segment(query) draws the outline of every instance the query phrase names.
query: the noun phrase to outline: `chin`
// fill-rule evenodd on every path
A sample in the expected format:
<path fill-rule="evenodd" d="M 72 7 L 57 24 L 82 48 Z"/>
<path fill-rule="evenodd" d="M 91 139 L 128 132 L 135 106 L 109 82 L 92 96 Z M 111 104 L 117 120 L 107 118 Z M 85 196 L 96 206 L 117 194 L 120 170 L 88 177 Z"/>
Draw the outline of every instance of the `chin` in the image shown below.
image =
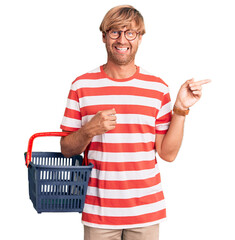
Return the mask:
<path fill-rule="evenodd" d="M 129 57 L 124 59 L 119 59 L 121 58 L 113 56 L 109 59 L 112 59 L 112 63 L 113 62 L 118 65 L 122 66 L 127 65 L 130 63 L 134 60 L 134 57 L 130 56 Z"/>

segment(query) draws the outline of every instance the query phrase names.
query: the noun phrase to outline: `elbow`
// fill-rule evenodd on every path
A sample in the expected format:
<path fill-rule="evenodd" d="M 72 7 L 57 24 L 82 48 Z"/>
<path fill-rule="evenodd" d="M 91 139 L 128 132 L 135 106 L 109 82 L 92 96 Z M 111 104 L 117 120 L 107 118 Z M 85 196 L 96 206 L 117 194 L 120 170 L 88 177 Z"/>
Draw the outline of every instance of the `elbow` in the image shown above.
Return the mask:
<path fill-rule="evenodd" d="M 176 157 L 172 157 L 174 158 L 169 158 L 163 159 L 168 162 L 172 162 L 175 161 Z"/>
<path fill-rule="evenodd" d="M 69 158 L 73 156 L 67 152 L 66 152 L 62 150 L 61 151 L 62 155 L 66 158 Z"/>
<path fill-rule="evenodd" d="M 68 151 L 68 148 L 66 143 L 65 142 L 65 137 L 62 137 L 60 141 L 61 153 L 62 153 L 64 157 L 68 158 L 72 156 L 71 152 Z"/>
<path fill-rule="evenodd" d="M 72 147 L 70 142 L 67 137 L 62 137 L 60 141 L 60 143 L 61 153 L 62 153 L 64 157 L 69 158 L 76 155 L 80 155 L 83 151 L 82 152 L 80 148 L 76 148 Z"/>
<path fill-rule="evenodd" d="M 175 161 L 177 155 L 173 155 L 167 154 L 169 155 L 159 155 L 161 159 L 162 159 L 167 162 L 171 162 Z"/>

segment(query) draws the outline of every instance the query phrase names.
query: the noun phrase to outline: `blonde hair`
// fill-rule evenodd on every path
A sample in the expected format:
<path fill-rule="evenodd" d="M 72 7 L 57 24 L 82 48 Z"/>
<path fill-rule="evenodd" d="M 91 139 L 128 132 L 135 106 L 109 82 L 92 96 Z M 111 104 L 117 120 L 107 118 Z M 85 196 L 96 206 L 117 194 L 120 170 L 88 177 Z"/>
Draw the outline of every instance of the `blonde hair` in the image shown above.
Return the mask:
<path fill-rule="evenodd" d="M 136 28 L 137 26 L 137 31 L 142 35 L 144 35 L 146 31 L 145 30 L 144 20 L 143 17 L 140 12 L 133 7 L 129 5 L 121 5 L 113 8 L 108 11 L 104 17 L 103 21 L 101 22 L 100 29 L 103 33 L 105 33 L 112 28 L 117 28 L 119 29 L 123 27 L 132 28 L 132 24 L 134 20 L 135 26 Z"/>

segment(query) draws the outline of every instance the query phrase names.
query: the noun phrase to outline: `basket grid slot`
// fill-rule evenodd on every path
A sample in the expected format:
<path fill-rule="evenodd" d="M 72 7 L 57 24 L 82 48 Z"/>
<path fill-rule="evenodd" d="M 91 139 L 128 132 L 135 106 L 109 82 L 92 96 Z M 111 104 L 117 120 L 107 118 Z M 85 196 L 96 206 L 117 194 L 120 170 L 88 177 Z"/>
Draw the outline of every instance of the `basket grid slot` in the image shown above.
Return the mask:
<path fill-rule="evenodd" d="M 72 195 L 83 196 L 84 194 L 84 185 L 65 185 L 47 184 L 41 184 L 40 187 L 40 195 L 45 196 L 45 195 L 50 196 L 55 196 Z"/>
<path fill-rule="evenodd" d="M 87 180 L 87 171 L 83 171 L 67 170 L 40 170 L 39 176 L 39 180 L 52 181 L 62 181 L 79 182 L 86 182 Z"/>
<path fill-rule="evenodd" d="M 64 209 L 68 209 L 81 208 L 81 199 L 41 199 L 41 209 L 59 209 L 63 210 Z"/>
<path fill-rule="evenodd" d="M 72 158 L 56 157 L 32 157 L 32 161 L 35 165 L 50 166 L 72 166 Z"/>

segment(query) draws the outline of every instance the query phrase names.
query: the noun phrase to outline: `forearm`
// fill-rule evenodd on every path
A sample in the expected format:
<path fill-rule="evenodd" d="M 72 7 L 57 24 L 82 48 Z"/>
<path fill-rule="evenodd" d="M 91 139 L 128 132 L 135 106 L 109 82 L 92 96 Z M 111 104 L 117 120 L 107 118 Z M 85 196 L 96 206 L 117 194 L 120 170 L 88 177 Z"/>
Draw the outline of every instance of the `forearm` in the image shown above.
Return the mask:
<path fill-rule="evenodd" d="M 176 157 L 181 146 L 182 141 L 183 137 L 185 117 L 180 115 L 179 110 L 178 112 L 179 114 L 174 113 L 172 117 L 171 123 L 167 133 L 163 136 L 157 136 L 156 141 L 156 146 L 159 156 L 163 159 L 167 161 L 173 161 Z M 194 83 L 194 79 L 190 79 L 184 83 L 181 87 L 179 91 L 176 99 L 175 106 L 179 109 L 185 111 L 194 105 L 200 98 L 202 93 L 201 92 L 202 88 L 201 85 L 211 82 L 208 79 L 195 82 Z"/>
<path fill-rule="evenodd" d="M 61 151 L 64 156 L 69 157 L 76 155 L 78 155 L 85 151 L 86 148 L 91 141 L 93 136 L 89 135 L 89 133 L 86 125 L 85 125 L 77 131 L 73 132 L 67 136 L 61 138 Z"/>
<path fill-rule="evenodd" d="M 88 122 L 77 131 L 72 133 L 65 137 L 61 138 L 61 151 L 64 156 L 69 157 L 71 156 L 80 154 L 85 151 L 86 148 L 91 141 L 94 136 L 103 134 L 110 130 L 114 130 L 116 123 L 116 117 L 115 115 L 116 113 L 114 109 L 110 109 L 112 110 L 108 110 L 100 111 Z"/>
<path fill-rule="evenodd" d="M 168 130 L 162 141 L 160 155 L 160 157 L 167 161 L 171 162 L 172 161 L 175 159 L 178 153 L 181 146 L 182 141 L 183 137 L 184 127 L 185 120 L 185 116 L 181 116 L 176 114 L 173 114 L 171 122 Z"/>

